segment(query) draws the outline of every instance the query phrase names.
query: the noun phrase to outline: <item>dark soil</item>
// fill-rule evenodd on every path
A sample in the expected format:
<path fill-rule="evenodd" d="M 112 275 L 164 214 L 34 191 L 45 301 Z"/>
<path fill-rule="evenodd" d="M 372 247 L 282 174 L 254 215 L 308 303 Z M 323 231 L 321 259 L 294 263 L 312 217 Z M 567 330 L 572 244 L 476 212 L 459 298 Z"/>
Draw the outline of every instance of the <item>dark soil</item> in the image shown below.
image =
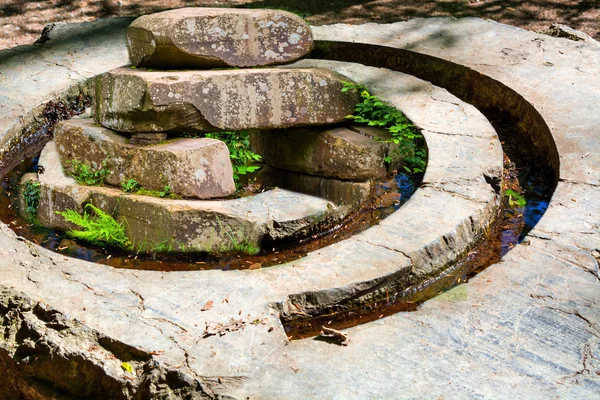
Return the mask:
<path fill-rule="evenodd" d="M 98 18 L 116 16 L 135 16 L 185 6 L 266 8 L 284 9 L 301 15 L 312 25 L 339 23 L 359 24 L 368 22 L 387 23 L 422 17 L 439 17 L 443 16 L 484 18 L 535 31 L 544 30 L 554 23 L 562 23 L 584 32 L 600 41 L 600 0 L 577 1 L 573 0 L 537 0 L 526 2 L 515 0 L 461 0 L 457 1 L 443 0 L 432 1 L 410 0 L 270 0 L 154 0 L 143 1 L 119 0 L 89 0 L 83 1 L 61 0 L 31 1 L 15 0 L 1 0 L 0 5 L 0 49 L 32 43 L 39 37 L 45 25 L 52 22 L 71 21 L 89 21 Z"/>

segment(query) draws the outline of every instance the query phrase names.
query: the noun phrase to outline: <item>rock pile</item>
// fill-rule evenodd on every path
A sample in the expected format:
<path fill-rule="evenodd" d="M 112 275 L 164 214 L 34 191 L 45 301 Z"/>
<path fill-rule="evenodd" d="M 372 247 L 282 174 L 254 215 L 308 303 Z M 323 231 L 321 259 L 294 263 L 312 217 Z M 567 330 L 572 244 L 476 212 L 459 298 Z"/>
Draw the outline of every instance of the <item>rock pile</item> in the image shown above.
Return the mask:
<path fill-rule="evenodd" d="M 294 189 L 326 197 L 335 192 L 335 200 L 356 206 L 356 192 L 363 198 L 368 194 L 368 181 L 385 175 L 384 159 L 386 150 L 382 144 L 349 129 L 331 127 L 353 112 L 359 97 L 357 90 L 341 91 L 347 78 L 324 68 L 288 68 L 275 65 L 292 62 L 307 55 L 314 45 L 309 25 L 296 15 L 281 11 L 184 8 L 140 17 L 128 28 L 127 41 L 132 67 L 116 69 L 94 79 L 93 119 L 80 119 L 61 122 L 56 126 L 54 143 L 50 144 L 43 157 L 48 175 L 41 179 L 40 210 L 46 210 L 40 220 L 50 227 L 65 227 L 65 223 L 54 213 L 68 208 L 81 211 L 85 203 L 93 201 L 97 207 L 125 222 L 128 236 L 132 243 L 144 243 L 186 237 L 170 247 L 206 250 L 219 245 L 234 232 L 245 231 L 256 245 L 268 229 L 255 229 L 257 221 L 266 227 L 274 224 L 252 215 L 252 211 L 227 213 L 231 207 L 207 202 L 191 205 L 190 200 L 139 199 L 116 189 L 98 190 L 79 185 L 61 171 L 73 171 L 82 166 L 108 186 L 119 186 L 128 181 L 146 190 L 199 199 L 225 198 L 236 191 L 228 146 L 219 140 L 202 137 L 205 132 L 252 130 L 254 146 L 270 166 L 285 170 L 280 176 L 293 176 Z M 298 220 L 322 223 L 328 215 L 341 216 L 329 202 L 309 202 L 305 212 L 282 217 L 292 225 Z M 176 213 L 189 215 L 183 227 L 174 225 Z M 161 232 L 186 230 L 186 234 L 161 239 Z M 301 175 L 332 180 L 327 184 L 319 183 L 315 192 L 315 179 L 305 179 Z M 284 234 L 269 232 L 271 236 L 293 236 L 297 233 L 287 227 Z M 297 223 L 304 233 L 311 231 L 310 222 Z M 360 181 L 360 189 L 355 189 L 349 181 Z M 343 190 L 330 183 L 343 181 Z M 305 127 L 328 125 L 315 131 Z M 125 208 L 135 203 L 135 212 Z M 169 229 L 160 228 L 168 220 Z M 338 196 L 342 191 L 352 196 Z"/>

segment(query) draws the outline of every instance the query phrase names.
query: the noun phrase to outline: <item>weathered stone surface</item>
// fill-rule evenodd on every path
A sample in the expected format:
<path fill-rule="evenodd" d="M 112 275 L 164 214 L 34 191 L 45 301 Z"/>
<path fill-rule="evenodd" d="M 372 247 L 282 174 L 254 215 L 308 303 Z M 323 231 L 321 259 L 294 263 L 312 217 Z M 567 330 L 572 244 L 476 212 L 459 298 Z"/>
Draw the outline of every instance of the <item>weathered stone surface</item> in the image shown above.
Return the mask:
<path fill-rule="evenodd" d="M 266 185 L 283 188 L 289 190 L 315 196 L 326 199 L 340 205 L 348 205 L 354 209 L 358 209 L 369 199 L 371 192 L 371 182 L 357 182 L 326 178 L 273 168 L 265 167 L 259 173 L 259 180 Z"/>
<path fill-rule="evenodd" d="M 95 119 L 105 127 L 123 132 L 209 131 L 222 130 L 266 129 L 283 128 L 293 126 L 330 124 L 343 121 L 346 115 L 351 114 L 358 99 L 357 91 L 342 92 L 342 82 L 348 79 L 336 73 L 323 69 L 271 69 L 153 72 L 122 68 L 101 75 L 95 79 Z"/>
<path fill-rule="evenodd" d="M 168 135 L 166 133 L 162 133 L 133 133 L 129 141 L 130 144 L 143 145 L 157 144 L 163 141 L 167 140 Z"/>
<path fill-rule="evenodd" d="M 128 29 L 127 36 L 129 54 L 133 65 L 166 69 L 189 68 L 206 68 L 230 66 L 237 67 L 261 66 L 291 62 L 309 53 L 313 45 L 310 27 L 297 15 L 279 10 L 204 8 L 183 8 L 142 16 L 135 20 Z"/>
<path fill-rule="evenodd" d="M 519 116 L 529 135 L 543 143 L 555 143 L 560 155 L 560 180 L 549 210 L 527 240 L 507 254 L 501 261 L 451 291 L 421 305 L 415 312 L 401 313 L 349 329 L 351 347 L 341 347 L 317 340 L 289 341 L 268 304 L 307 288 L 325 300 L 362 294 L 364 277 L 406 272 L 411 263 L 396 250 L 355 240 L 343 246 L 352 251 L 341 254 L 338 246 L 322 250 L 323 259 L 251 271 L 210 271 L 171 273 L 120 270 L 55 254 L 20 238 L 4 224 L 0 224 L 0 283 L 8 292 L 22 291 L 51 305 L 115 341 L 147 351 L 153 359 L 177 370 L 180 376 L 195 377 L 205 382 L 209 396 L 303 399 L 312 398 L 532 398 L 596 398 L 600 388 L 598 260 L 600 244 L 598 209 L 600 168 L 598 132 L 599 57 L 597 46 L 544 36 L 488 21 L 473 19 L 421 19 L 396 24 L 352 26 L 342 25 L 314 28 L 329 58 L 343 41 L 344 57 L 407 71 L 437 82 L 481 107 L 497 107 Z M 464 123 L 477 111 L 433 86 L 411 83 L 396 97 L 388 84 L 390 76 L 379 71 L 375 78 L 355 79 L 364 84 L 390 90 L 386 95 L 422 127 L 428 143 L 443 137 L 454 149 L 441 152 L 443 142 L 430 152 L 428 171 L 439 188 L 426 188 L 431 197 L 442 191 L 440 168 L 449 167 L 457 196 L 471 196 L 472 183 L 489 169 L 482 160 L 495 158 L 475 149 L 482 145 L 481 129 L 464 130 Z M 45 58 L 33 51 L 15 55 L 9 64 L 0 64 L 3 76 L 9 65 L 18 66 L 20 76 L 46 78 L 25 88 L 38 105 L 55 89 L 75 85 L 69 75 L 86 69 L 85 63 L 101 69 L 103 52 L 95 49 L 73 62 L 69 42 L 52 56 L 61 64 L 47 67 Z M 206 325 L 226 323 L 233 317 L 245 328 L 222 336 L 202 337 Z M 416 93 L 448 108 L 441 114 L 420 114 L 424 105 L 411 100 Z M 15 119 L 13 125 L 0 124 L 3 139 L 28 125 L 28 120 Z M 476 135 L 480 143 L 471 150 L 456 152 L 455 157 L 446 157 Z M 20 114 L 32 112 L 28 102 L 12 99 L 4 105 L 11 109 L 23 104 Z M 7 90 L 24 87 L 11 76 L 4 84 Z M 337 288 L 318 292 L 322 282 L 337 283 Z M 212 311 L 199 311 L 207 300 L 216 300 Z M 42 350 L 47 338 L 42 335 L 35 348 Z M 100 42 L 109 51 L 121 44 Z M 429 217 L 421 209 L 413 221 Z M 468 173 L 467 181 L 461 183 L 460 174 Z M 76 354 L 89 359 L 86 352 Z"/>
<path fill-rule="evenodd" d="M 364 124 L 353 123 L 347 126 L 349 129 L 361 134 L 379 141 L 385 147 L 385 157 L 389 158 L 390 162 L 386 164 L 388 173 L 392 173 L 400 169 L 403 163 L 403 158 L 399 150 L 400 146 L 392 142 L 393 135 L 387 129 L 379 127 L 371 126 Z"/>
<path fill-rule="evenodd" d="M 47 101 L 68 101 L 79 94 L 88 95 L 92 92 L 88 79 L 108 70 L 128 64 L 126 41 L 126 29 L 133 19 L 129 17 L 101 19 L 91 22 L 50 24 L 44 42 L 34 46 L 20 46 L 10 49 L 0 50 L 0 71 L 2 82 L 0 86 L 0 173 L 4 173 L 23 159 L 19 151 L 43 138 L 43 131 L 27 128 L 45 125 L 50 119 L 42 115 Z M 45 76 L 43 80 L 34 77 Z"/>
<path fill-rule="evenodd" d="M 114 399 L 139 398 L 210 398 L 211 391 L 202 379 L 193 379 L 185 376 L 175 369 L 166 367 L 152 359 L 152 355 L 106 336 L 100 332 L 90 329 L 80 322 L 72 319 L 41 301 L 35 301 L 22 294 L 0 287 L 0 325 L 3 329 L 3 339 L 0 343 L 0 367 L 2 371 L 0 382 L 0 395 L 7 400 L 22 398 L 21 394 L 30 399 L 87 398 L 101 397 Z M 123 362 L 132 367 L 130 372 L 123 370 Z M 142 379 L 134 379 L 142 373 L 146 375 Z M 78 378 L 72 378 L 75 370 Z"/>
<path fill-rule="evenodd" d="M 253 131 L 250 136 L 250 143 L 254 151 L 262 156 L 264 162 L 268 165 L 281 169 L 329 178 L 359 181 L 380 178 L 386 175 L 386 170 L 384 161 L 385 151 L 385 146 L 381 143 L 344 127 L 337 127 L 329 129 L 307 128 L 272 131 Z"/>
<path fill-rule="evenodd" d="M 126 138 L 105 128 L 95 125 L 91 119 L 76 119 L 58 123 L 55 128 L 55 139 L 63 168 L 69 169 L 73 160 L 90 165 L 94 168 L 105 168 L 111 171 L 105 179 L 106 183 L 116 186 L 129 179 L 135 179 L 142 187 L 152 190 L 162 190 L 168 184 L 172 192 L 187 197 L 194 197 L 202 199 L 231 196 L 236 190 L 232 175 L 233 172 L 227 147 L 224 143 L 218 140 L 206 138 L 190 138 L 174 139 L 162 144 L 143 147 L 129 144 Z"/>
<path fill-rule="evenodd" d="M 590 44 L 599 45 L 600 47 L 600 43 L 587 34 L 581 31 L 576 30 L 566 25 L 557 23 L 553 23 L 550 27 L 539 32 L 546 35 L 563 38 L 575 41 L 583 41 Z"/>
<path fill-rule="evenodd" d="M 326 200 L 279 189 L 272 190 L 253 196 L 230 200 L 215 201 L 169 200 L 146 196 L 127 194 L 118 189 L 78 185 L 73 178 L 64 175 L 60 163 L 57 146 L 51 141 L 42 152 L 38 163 L 44 167 L 44 173 L 39 175 L 41 193 L 37 216 L 43 226 L 65 229 L 71 229 L 75 227 L 55 212 L 71 209 L 81 213 L 86 203 L 91 203 L 113 216 L 116 220 L 125 222 L 126 234 L 136 248 L 143 250 L 228 252 L 239 250 L 239 245 L 250 245 L 259 250 L 263 240 L 297 239 L 309 236 L 319 227 L 325 227 L 338 221 L 349 211 L 348 207 L 339 207 Z M 30 174 L 23 177 L 24 181 L 35 177 Z"/>

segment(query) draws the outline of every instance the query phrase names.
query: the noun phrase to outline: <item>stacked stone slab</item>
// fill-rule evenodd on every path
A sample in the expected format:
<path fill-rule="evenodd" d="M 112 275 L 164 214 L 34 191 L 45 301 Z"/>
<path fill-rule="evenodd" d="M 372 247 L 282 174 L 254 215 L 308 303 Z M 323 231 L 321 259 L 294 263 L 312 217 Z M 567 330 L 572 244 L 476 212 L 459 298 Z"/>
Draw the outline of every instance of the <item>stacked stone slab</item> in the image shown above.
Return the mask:
<path fill-rule="evenodd" d="M 80 163 L 93 170 L 109 170 L 104 180 L 107 185 L 116 186 L 131 179 L 148 190 L 163 191 L 166 186 L 175 194 L 188 198 L 205 199 L 225 198 L 235 192 L 231 162 L 226 144 L 210 138 L 182 138 L 180 133 L 252 130 L 271 130 L 264 138 L 285 128 L 329 125 L 341 122 L 353 111 L 360 96 L 356 90 L 342 91 L 346 78 L 331 70 L 319 68 L 282 68 L 273 66 L 292 62 L 307 55 L 314 45 L 309 25 L 293 14 L 274 10 L 246 10 L 186 8 L 139 17 L 129 28 L 127 36 L 128 50 L 134 67 L 117 69 L 94 78 L 93 119 L 81 119 L 61 122 L 56 126 L 54 147 L 43 154 L 56 154 L 64 171 L 75 170 Z M 247 233 L 255 245 L 268 233 L 254 229 L 256 217 L 251 210 L 238 210 L 228 218 L 217 210 L 229 210 L 223 201 L 192 203 L 188 200 L 138 200 L 116 189 L 92 188 L 79 185 L 55 171 L 56 179 L 40 179 L 45 195 L 40 220 L 48 226 L 61 227 L 60 216 L 55 213 L 69 208 L 81 211 L 83 203 L 90 201 L 126 224 L 132 243 L 147 242 L 150 248 L 166 238 L 150 232 L 166 233 L 180 229 L 176 241 L 183 249 L 208 249 L 224 246 L 232 232 Z M 331 158 L 327 166 L 307 171 L 337 178 L 365 180 L 382 176 L 386 172 L 378 161 L 383 154 L 380 144 L 348 139 L 348 134 L 359 135 L 346 129 L 341 129 L 326 143 L 321 143 L 312 160 Z M 296 199 L 295 204 L 312 204 L 305 210 L 297 210 L 304 223 L 298 224 L 296 217 L 290 219 L 305 232 L 312 232 L 316 226 L 341 217 L 356 205 L 347 193 L 361 193 L 364 201 L 368 187 L 363 184 L 358 191 L 348 190 L 346 181 L 343 190 L 328 184 L 325 197 L 330 200 L 331 193 L 346 193 L 343 201 L 348 206 L 339 208 L 323 200 Z M 173 216 L 185 209 L 192 219 L 177 226 L 159 221 L 175 221 Z M 355 162 L 360 165 L 358 174 L 339 176 L 332 168 L 338 161 L 347 171 L 357 171 L 351 163 Z M 309 144 L 314 142 L 314 132 L 306 132 L 297 138 Z M 280 238 L 289 239 L 299 234 L 287 228 Z M 128 203 L 136 204 L 137 210 L 123 211 Z M 272 220 L 261 224 L 283 226 L 280 221 Z M 204 218 L 212 215 L 218 220 L 208 223 Z"/>

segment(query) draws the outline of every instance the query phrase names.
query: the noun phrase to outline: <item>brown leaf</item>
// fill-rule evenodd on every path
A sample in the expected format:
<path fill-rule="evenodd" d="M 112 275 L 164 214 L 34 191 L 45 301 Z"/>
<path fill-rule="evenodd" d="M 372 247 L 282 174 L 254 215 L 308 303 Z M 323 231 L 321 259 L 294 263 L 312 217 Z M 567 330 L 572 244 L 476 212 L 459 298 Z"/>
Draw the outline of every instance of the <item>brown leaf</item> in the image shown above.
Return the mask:
<path fill-rule="evenodd" d="M 255 263 L 251 264 L 248 268 L 251 270 L 259 269 L 263 266 L 262 265 L 261 263 Z"/>
<path fill-rule="evenodd" d="M 200 311 L 207 311 L 211 309 L 212 309 L 213 305 L 213 301 L 212 300 L 208 300 L 205 305 L 202 307 Z"/>

